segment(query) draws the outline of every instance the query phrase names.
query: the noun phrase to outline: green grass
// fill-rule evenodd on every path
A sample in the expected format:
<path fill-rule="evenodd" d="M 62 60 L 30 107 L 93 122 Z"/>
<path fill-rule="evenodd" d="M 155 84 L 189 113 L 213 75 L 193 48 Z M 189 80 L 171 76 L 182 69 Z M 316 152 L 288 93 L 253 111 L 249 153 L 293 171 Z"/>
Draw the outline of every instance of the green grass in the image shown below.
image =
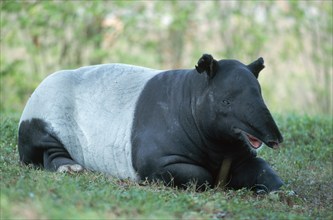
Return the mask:
<path fill-rule="evenodd" d="M 18 162 L 17 141 L 17 127 L 19 115 L 5 115 L 1 117 L 0 165 L 1 171 L 1 219 L 19 218 L 68 219 L 72 218 L 81 219 L 110 219 L 129 218 L 154 219 L 158 218 L 169 219 L 333 219 L 332 209 L 333 197 L 332 158 L 333 154 L 332 117 L 313 117 L 293 115 L 286 115 L 275 117 L 284 135 L 285 141 L 281 149 L 277 151 L 267 148 L 259 152 L 261 156 L 270 162 L 284 180 L 286 184 L 281 193 L 262 196 L 257 196 L 248 190 L 228 191 L 214 189 L 201 193 L 196 193 L 192 188 L 185 191 L 165 187 L 158 184 L 142 185 L 105 176 L 99 173 L 87 172 L 80 174 L 72 174 L 52 173 L 23 166 Z M 297 197 L 289 194 L 290 190 L 297 191 Z"/>

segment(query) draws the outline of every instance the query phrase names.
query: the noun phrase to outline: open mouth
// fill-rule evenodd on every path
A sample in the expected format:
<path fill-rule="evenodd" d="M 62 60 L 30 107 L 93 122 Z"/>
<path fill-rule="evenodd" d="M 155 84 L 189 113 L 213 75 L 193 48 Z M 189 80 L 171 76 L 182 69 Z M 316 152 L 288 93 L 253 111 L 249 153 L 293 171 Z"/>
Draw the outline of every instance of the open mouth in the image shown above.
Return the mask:
<path fill-rule="evenodd" d="M 263 142 L 257 138 L 251 135 L 244 132 L 245 134 L 245 136 L 247 140 L 254 149 L 256 149 L 260 148 L 263 144 Z"/>
<path fill-rule="evenodd" d="M 271 140 L 265 141 L 265 142 L 254 136 L 242 130 L 242 129 L 237 128 L 236 127 L 235 132 L 241 134 L 243 137 L 243 141 L 244 141 L 252 148 L 256 150 L 263 146 L 265 144 L 269 147 L 274 149 L 278 149 L 280 147 L 280 143 L 283 141 L 275 140 Z"/>

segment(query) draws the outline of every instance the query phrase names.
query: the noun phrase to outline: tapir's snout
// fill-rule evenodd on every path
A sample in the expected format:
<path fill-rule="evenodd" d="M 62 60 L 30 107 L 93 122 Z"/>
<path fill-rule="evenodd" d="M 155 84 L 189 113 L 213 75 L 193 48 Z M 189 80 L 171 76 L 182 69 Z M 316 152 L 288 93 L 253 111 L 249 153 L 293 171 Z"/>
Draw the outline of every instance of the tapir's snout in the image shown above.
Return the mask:
<path fill-rule="evenodd" d="M 245 127 L 237 129 L 236 132 L 242 134 L 242 139 L 246 139 L 245 140 L 249 146 L 255 149 L 259 148 L 264 143 L 269 147 L 275 149 L 279 148 L 280 145 L 283 141 L 283 137 L 271 114 L 263 102 L 262 107 L 251 113 L 246 116 L 246 120 Z"/>
<path fill-rule="evenodd" d="M 279 148 L 280 144 L 283 142 L 283 138 L 279 130 L 278 133 L 278 138 L 274 140 L 270 140 L 267 142 L 267 146 L 271 147 L 271 148 L 275 149 Z"/>
<path fill-rule="evenodd" d="M 275 149 L 279 148 L 280 145 L 283 141 L 283 137 L 271 114 L 267 108 L 265 108 L 265 116 L 263 119 L 264 121 L 260 127 L 261 132 L 263 136 L 263 141 L 267 146 L 272 148 Z"/>

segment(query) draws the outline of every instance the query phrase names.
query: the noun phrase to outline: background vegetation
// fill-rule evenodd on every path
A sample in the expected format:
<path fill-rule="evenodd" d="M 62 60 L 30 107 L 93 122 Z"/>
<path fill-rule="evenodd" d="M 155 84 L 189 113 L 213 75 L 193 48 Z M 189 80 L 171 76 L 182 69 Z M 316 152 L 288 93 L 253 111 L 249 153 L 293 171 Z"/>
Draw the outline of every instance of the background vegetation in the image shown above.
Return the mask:
<path fill-rule="evenodd" d="M 75 218 L 120 218 L 225 219 L 332 219 L 333 187 L 332 87 L 333 61 L 332 55 L 333 1 L 59 1 L 29 1 L 1 0 L 0 41 L 0 99 L 0 185 L 1 219 L 13 218 L 48 219 Z M 284 146 L 278 151 L 266 149 L 259 152 L 260 156 L 268 160 L 286 182 L 286 186 L 281 193 L 265 196 L 256 196 L 247 190 L 233 191 L 212 190 L 202 193 L 197 193 L 190 189 L 185 191 L 166 188 L 160 185 L 144 186 L 89 172 L 79 175 L 52 173 L 21 166 L 18 162 L 17 141 L 17 126 L 20 115 L 29 96 L 45 76 L 58 70 L 103 63 L 118 62 L 145 66 L 158 69 L 193 68 L 202 53 L 210 53 L 218 59 L 233 58 L 249 63 L 260 56 L 265 58 L 266 68 L 261 74 L 260 80 L 266 102 L 273 112 L 285 138 Z M 292 195 L 289 190 L 295 190 L 298 195 Z"/>
<path fill-rule="evenodd" d="M 269 106 L 276 112 L 292 111 L 310 114 L 332 114 L 332 48 L 333 8 L 332 1 L 124 1 L 6 1 L 1 1 L 1 66 L 0 70 L 1 82 L 1 111 L 16 111 L 21 112 L 29 96 L 45 76 L 61 69 L 75 68 L 86 65 L 114 62 L 128 63 L 160 69 L 183 68 L 193 68 L 202 53 L 212 53 L 217 59 L 232 58 L 248 63 L 260 56 L 265 57 L 266 67 L 260 78 L 265 98 Z"/>

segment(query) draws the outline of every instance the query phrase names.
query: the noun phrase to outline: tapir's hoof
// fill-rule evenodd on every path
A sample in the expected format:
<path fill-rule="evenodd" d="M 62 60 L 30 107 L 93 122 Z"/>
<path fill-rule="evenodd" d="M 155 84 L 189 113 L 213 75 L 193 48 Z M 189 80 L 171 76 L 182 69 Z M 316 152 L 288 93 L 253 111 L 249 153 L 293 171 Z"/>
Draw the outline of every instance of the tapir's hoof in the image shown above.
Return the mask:
<path fill-rule="evenodd" d="M 259 189 L 255 191 L 255 194 L 258 195 L 265 195 L 269 193 L 267 191 L 262 189 Z"/>
<path fill-rule="evenodd" d="M 265 185 L 261 184 L 257 184 L 250 190 L 252 190 L 256 193 L 254 194 L 260 195 L 264 195 L 269 193 L 270 192 L 269 190 Z"/>
<path fill-rule="evenodd" d="M 292 190 L 276 190 L 278 191 L 273 191 L 268 194 L 273 195 L 283 196 L 287 197 L 286 196 L 290 197 L 294 197 L 298 196 L 296 192 Z"/>
<path fill-rule="evenodd" d="M 84 169 L 81 165 L 77 164 L 67 164 L 69 165 L 64 165 L 60 166 L 57 170 L 57 172 L 66 173 L 78 173 L 83 171 Z"/>

